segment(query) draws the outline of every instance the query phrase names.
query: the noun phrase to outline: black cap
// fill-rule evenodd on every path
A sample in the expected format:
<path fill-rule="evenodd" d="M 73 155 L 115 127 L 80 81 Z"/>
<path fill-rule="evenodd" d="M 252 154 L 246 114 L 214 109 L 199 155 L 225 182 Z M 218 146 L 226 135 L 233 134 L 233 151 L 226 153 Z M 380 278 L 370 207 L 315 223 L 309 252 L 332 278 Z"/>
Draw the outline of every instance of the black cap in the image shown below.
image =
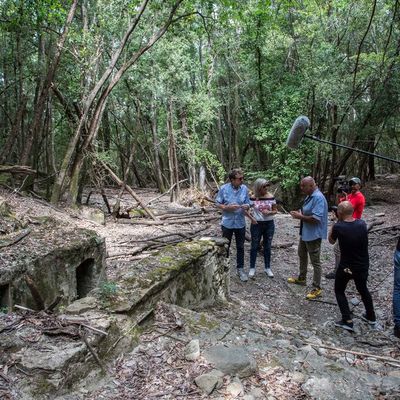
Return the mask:
<path fill-rule="evenodd" d="M 358 177 L 354 177 L 350 179 L 349 181 L 350 185 L 352 183 L 361 185 L 361 181 Z"/>

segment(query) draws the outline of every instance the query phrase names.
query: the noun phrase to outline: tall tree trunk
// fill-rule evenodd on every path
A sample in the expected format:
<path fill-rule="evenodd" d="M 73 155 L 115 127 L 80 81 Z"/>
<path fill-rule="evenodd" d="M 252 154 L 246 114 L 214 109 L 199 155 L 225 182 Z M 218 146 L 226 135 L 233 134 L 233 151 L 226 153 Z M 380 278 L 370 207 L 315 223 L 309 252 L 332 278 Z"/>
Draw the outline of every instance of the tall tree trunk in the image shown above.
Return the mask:
<path fill-rule="evenodd" d="M 98 93 L 105 82 L 104 75 L 107 79 L 110 74 L 105 73 L 91 93 L 88 100 L 85 105 L 83 114 L 74 136 L 74 140 L 70 144 L 69 151 L 65 158 L 67 165 L 75 150 L 81 129 L 88 116 L 89 109 L 93 107 L 93 112 L 89 122 L 88 134 L 79 152 L 77 152 L 77 161 L 72 170 L 68 197 L 71 204 L 76 203 L 76 197 L 80 171 L 83 163 L 83 159 L 94 139 L 96 138 L 109 95 L 127 70 L 138 61 L 140 57 L 152 47 L 165 33 L 172 22 L 175 14 L 180 4 L 184 0 L 178 0 L 172 7 L 168 18 L 162 27 L 154 34 L 150 38 L 142 47 L 133 54 L 131 58 L 122 65 L 112 77 L 108 85 L 104 88 L 96 101 L 92 96 L 94 92 Z M 112 59 L 113 65 L 115 66 L 123 50 L 129 41 L 129 37 L 137 25 L 138 21 L 143 13 L 148 1 L 145 0 L 142 4 L 141 9 L 136 18 L 134 23 L 131 24 L 121 43 L 116 53 L 119 56 L 114 55 Z M 60 175 L 55 185 L 58 193 L 53 192 L 52 201 L 57 201 L 60 194 L 60 189 L 65 177 Z"/>
<path fill-rule="evenodd" d="M 149 0 L 143 0 L 143 1 L 135 17 L 129 26 L 122 39 L 120 45 L 114 53 L 106 70 L 93 88 L 87 96 L 85 100 L 82 114 L 80 118 L 74 134 L 67 148 L 60 170 L 53 188 L 51 202 L 56 203 L 59 201 L 66 177 L 68 173 L 70 165 L 80 139 L 82 130 L 86 126 L 88 118 L 96 97 L 101 90 L 103 86 L 110 77 L 123 51 L 129 42 L 130 36 L 136 28 L 148 4 Z M 79 177 L 79 170 L 75 170 L 70 182 L 75 181 L 70 189 L 73 191 Z M 72 202 L 74 198 L 70 196 Z M 90 132 L 88 132 L 88 137 Z"/>
<path fill-rule="evenodd" d="M 158 138 L 157 123 L 157 112 L 156 99 L 153 97 L 151 107 L 151 124 L 152 136 L 153 156 L 155 168 L 156 169 L 155 174 L 158 188 L 161 193 L 164 193 L 166 189 L 165 188 L 163 179 L 162 174 L 162 170 L 160 160 L 160 143 Z"/>
<path fill-rule="evenodd" d="M 22 120 L 24 115 L 26 111 L 27 100 L 28 100 L 27 96 L 23 96 L 14 121 L 12 126 L 11 131 L 4 146 L 0 154 L 0 164 L 4 164 L 9 158 L 12 152 L 13 147 L 20 132 Z"/>
<path fill-rule="evenodd" d="M 182 135 L 185 139 L 187 144 L 188 168 L 190 186 L 194 188 L 197 186 L 196 168 L 195 163 L 195 156 L 194 149 L 190 142 L 191 138 L 188 130 L 187 119 L 187 114 L 185 109 L 183 108 L 180 116 L 181 118 L 182 131 Z"/>
<path fill-rule="evenodd" d="M 168 154 L 170 177 L 170 186 L 173 187 L 170 198 L 171 202 L 178 200 L 180 195 L 178 167 L 176 147 L 176 143 L 173 126 L 173 103 L 171 98 L 168 103 L 167 114 L 167 121 L 168 143 Z"/>
<path fill-rule="evenodd" d="M 42 118 L 51 85 L 61 58 L 62 51 L 68 32 L 70 26 L 72 22 L 75 12 L 77 6 L 78 0 L 73 0 L 64 27 L 63 31 L 56 45 L 56 51 L 46 76 L 38 98 L 37 105 L 33 119 L 32 127 L 28 135 L 26 143 L 21 158 L 21 162 L 23 165 L 27 165 L 31 152 L 33 144 L 36 139 L 43 122 Z"/>

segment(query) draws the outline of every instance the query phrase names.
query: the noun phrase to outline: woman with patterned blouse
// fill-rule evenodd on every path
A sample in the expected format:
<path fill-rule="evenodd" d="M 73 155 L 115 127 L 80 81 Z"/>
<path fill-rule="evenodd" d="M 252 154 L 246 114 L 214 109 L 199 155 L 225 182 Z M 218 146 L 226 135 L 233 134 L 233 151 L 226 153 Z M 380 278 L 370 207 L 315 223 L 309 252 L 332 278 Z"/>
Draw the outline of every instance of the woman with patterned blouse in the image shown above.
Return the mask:
<path fill-rule="evenodd" d="M 252 213 L 251 236 L 250 264 L 249 277 L 254 277 L 256 264 L 257 253 L 260 243 L 262 237 L 263 239 L 263 249 L 265 273 L 271 278 L 274 276 L 272 272 L 270 263 L 271 255 L 271 246 L 275 228 L 274 217 L 277 212 L 277 205 L 273 194 L 269 193 L 268 190 L 269 182 L 265 179 L 258 178 L 254 183 L 253 192 L 254 190 L 254 197 L 250 199 L 250 204 Z"/>

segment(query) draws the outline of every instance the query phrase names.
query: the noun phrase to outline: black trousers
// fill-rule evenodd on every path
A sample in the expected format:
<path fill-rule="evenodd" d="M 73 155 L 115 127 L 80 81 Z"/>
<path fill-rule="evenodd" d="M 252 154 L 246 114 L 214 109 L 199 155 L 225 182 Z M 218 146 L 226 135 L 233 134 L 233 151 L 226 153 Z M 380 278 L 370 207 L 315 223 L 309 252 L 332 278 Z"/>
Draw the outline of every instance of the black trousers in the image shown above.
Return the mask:
<path fill-rule="evenodd" d="M 221 226 L 222 230 L 222 236 L 230 241 L 229 242 L 227 254 L 227 258 L 229 255 L 229 251 L 231 244 L 232 240 L 232 236 L 235 235 L 236 247 L 236 251 L 237 269 L 244 269 L 244 250 L 246 227 L 240 228 L 235 228 L 231 229 Z"/>
<path fill-rule="evenodd" d="M 357 290 L 360 295 L 366 311 L 366 318 L 371 321 L 376 321 L 372 298 L 367 287 L 368 269 L 360 271 L 352 271 L 352 274 L 345 272 L 343 268 L 339 266 L 335 279 L 334 289 L 337 301 L 339 307 L 344 321 L 351 320 L 352 318 L 345 292 L 348 282 L 353 279 Z"/>

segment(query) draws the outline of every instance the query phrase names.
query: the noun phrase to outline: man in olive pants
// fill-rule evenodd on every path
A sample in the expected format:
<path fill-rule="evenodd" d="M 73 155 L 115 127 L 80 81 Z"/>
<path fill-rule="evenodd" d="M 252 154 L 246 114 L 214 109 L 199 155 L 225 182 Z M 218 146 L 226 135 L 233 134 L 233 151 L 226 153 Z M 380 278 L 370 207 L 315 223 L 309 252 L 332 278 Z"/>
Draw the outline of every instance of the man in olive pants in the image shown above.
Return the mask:
<path fill-rule="evenodd" d="M 314 269 L 313 282 L 313 290 L 305 296 L 307 299 L 312 300 L 322 295 L 321 282 L 321 264 L 320 260 L 321 246 L 321 240 L 327 238 L 328 212 L 328 206 L 325 198 L 318 188 L 313 178 L 309 176 L 301 179 L 300 187 L 303 193 L 307 195 L 300 211 L 291 211 L 291 216 L 295 219 L 300 219 L 300 238 L 298 247 L 299 265 L 300 272 L 298 277 L 289 277 L 287 282 L 302 285 L 306 285 L 306 281 L 308 261 L 308 256 Z"/>

